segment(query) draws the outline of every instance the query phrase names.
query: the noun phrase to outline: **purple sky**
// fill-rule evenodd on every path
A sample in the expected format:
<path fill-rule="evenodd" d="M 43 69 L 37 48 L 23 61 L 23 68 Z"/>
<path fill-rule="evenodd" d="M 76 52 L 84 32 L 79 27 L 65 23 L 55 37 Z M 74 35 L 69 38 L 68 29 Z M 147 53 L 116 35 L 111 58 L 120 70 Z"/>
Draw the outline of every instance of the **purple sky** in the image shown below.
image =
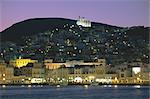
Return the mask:
<path fill-rule="evenodd" d="M 149 19 L 150 15 L 149 11 L 150 7 L 149 8 L 150 4 L 149 0 L 0 0 L 0 31 L 1 31 L 9 27 L 13 24 L 17 22 L 25 20 L 31 18 L 36 18 L 55 17 L 61 17 L 66 18 L 77 19 L 79 15 L 80 16 L 86 17 L 88 19 L 92 21 L 100 22 L 119 26 L 128 26 L 139 25 L 150 26 L 150 22 Z"/>

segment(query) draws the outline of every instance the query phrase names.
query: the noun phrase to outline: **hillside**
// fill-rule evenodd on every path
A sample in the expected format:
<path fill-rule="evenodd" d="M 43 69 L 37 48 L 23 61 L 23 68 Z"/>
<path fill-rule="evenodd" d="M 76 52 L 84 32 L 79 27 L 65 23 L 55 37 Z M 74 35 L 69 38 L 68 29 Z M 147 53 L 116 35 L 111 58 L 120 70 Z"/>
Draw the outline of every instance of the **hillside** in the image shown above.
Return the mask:
<path fill-rule="evenodd" d="M 37 18 L 33 19 L 30 19 L 17 23 L 6 29 L 0 33 L 1 35 L 1 40 L 2 42 L 5 41 L 20 42 L 20 39 L 24 36 L 29 36 L 40 33 L 50 30 L 52 30 L 56 28 L 64 28 L 62 27 L 66 24 L 71 25 L 73 24 L 76 25 L 76 20 L 67 19 L 61 18 Z M 94 23 L 93 21 L 92 25 L 95 26 L 106 26 L 112 28 L 110 27 L 115 27 L 117 26 L 113 26 L 105 24 L 99 23 Z"/>
<path fill-rule="evenodd" d="M 5 30 L 1 34 L 1 40 L 2 42 L 0 47 L 0 54 L 1 52 L 0 58 L 7 60 L 15 59 L 19 57 L 35 59 L 39 60 L 48 59 L 50 58 L 57 62 L 62 62 L 66 60 L 78 60 L 93 61 L 99 58 L 105 58 L 110 63 L 116 64 L 129 61 L 128 62 L 132 61 L 136 59 L 140 59 L 144 62 L 148 62 L 149 57 L 148 53 L 149 51 L 148 47 L 149 41 L 149 27 L 138 26 L 127 28 L 118 27 L 105 24 L 101 23 L 92 22 L 92 27 L 84 27 L 76 25 L 76 20 L 65 19 L 61 18 L 38 18 L 36 19 L 31 19 L 27 20 L 17 23 Z"/>

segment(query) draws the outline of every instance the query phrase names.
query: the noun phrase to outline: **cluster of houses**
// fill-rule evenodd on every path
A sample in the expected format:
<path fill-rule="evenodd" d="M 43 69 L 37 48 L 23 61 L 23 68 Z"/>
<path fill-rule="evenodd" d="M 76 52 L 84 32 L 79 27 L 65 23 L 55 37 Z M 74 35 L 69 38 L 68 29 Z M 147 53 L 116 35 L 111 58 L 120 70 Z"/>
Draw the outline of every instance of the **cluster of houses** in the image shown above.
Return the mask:
<path fill-rule="evenodd" d="M 8 63 L 4 63 L 6 62 L 2 60 L 0 62 L 0 84 L 48 84 L 52 85 L 65 84 L 65 85 L 72 84 L 91 84 L 95 83 L 100 84 L 144 84 L 149 85 L 150 81 L 150 73 L 149 75 L 150 68 L 150 64 L 143 63 L 139 60 L 134 61 L 136 62 L 127 63 L 123 63 L 119 65 L 114 66 L 110 64 L 107 64 L 106 60 L 104 59 L 98 59 L 95 61 L 90 62 L 86 62 L 82 60 L 76 60 L 68 61 L 61 63 L 52 62 L 54 61 L 51 59 L 47 59 L 42 62 L 38 62 L 37 60 L 26 59 L 22 59 L 20 58 L 21 59 L 12 60 Z"/>

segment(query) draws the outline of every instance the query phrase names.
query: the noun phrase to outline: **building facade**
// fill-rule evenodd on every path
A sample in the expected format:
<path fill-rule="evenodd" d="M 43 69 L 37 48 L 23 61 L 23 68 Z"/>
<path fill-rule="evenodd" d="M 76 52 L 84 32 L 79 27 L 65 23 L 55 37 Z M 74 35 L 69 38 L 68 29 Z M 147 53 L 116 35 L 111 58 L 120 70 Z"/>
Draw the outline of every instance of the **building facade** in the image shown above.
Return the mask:
<path fill-rule="evenodd" d="M 29 63 L 35 63 L 39 61 L 35 60 L 27 59 L 23 59 L 19 58 L 21 59 L 11 60 L 9 63 L 14 66 L 19 68 L 25 66 Z"/>

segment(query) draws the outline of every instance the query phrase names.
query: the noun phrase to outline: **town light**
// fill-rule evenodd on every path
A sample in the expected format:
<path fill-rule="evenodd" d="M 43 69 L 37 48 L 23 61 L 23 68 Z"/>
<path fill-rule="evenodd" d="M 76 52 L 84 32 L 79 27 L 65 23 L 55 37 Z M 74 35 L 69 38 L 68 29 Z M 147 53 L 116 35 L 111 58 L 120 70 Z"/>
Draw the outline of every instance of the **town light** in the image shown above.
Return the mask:
<path fill-rule="evenodd" d="M 83 79 L 80 77 L 76 77 L 74 80 L 74 82 L 81 83 Z"/>
<path fill-rule="evenodd" d="M 6 76 L 6 74 L 2 74 L 2 76 Z"/>
<path fill-rule="evenodd" d="M 28 78 L 28 80 L 31 80 L 31 78 Z"/>
<path fill-rule="evenodd" d="M 118 81 L 117 77 L 115 77 L 115 81 Z"/>
<path fill-rule="evenodd" d="M 89 76 L 89 79 L 95 79 L 95 76 Z"/>
<path fill-rule="evenodd" d="M 100 82 L 100 79 L 97 79 L 94 81 L 99 82 Z"/>
<path fill-rule="evenodd" d="M 60 80 L 59 76 L 57 79 L 58 80 Z"/>
<path fill-rule="evenodd" d="M 4 81 L 7 79 L 3 78 Z"/>
<path fill-rule="evenodd" d="M 46 80 L 42 78 L 32 78 L 31 81 L 31 83 L 44 83 Z"/>
<path fill-rule="evenodd" d="M 138 82 L 140 79 L 138 76 L 137 78 Z"/>
<path fill-rule="evenodd" d="M 94 81 L 101 83 L 111 83 L 113 81 L 111 79 L 107 79 L 101 78 L 102 79 L 97 79 Z"/>
<path fill-rule="evenodd" d="M 134 74 L 138 74 L 141 70 L 141 68 L 139 67 L 133 67 L 132 70 Z"/>

